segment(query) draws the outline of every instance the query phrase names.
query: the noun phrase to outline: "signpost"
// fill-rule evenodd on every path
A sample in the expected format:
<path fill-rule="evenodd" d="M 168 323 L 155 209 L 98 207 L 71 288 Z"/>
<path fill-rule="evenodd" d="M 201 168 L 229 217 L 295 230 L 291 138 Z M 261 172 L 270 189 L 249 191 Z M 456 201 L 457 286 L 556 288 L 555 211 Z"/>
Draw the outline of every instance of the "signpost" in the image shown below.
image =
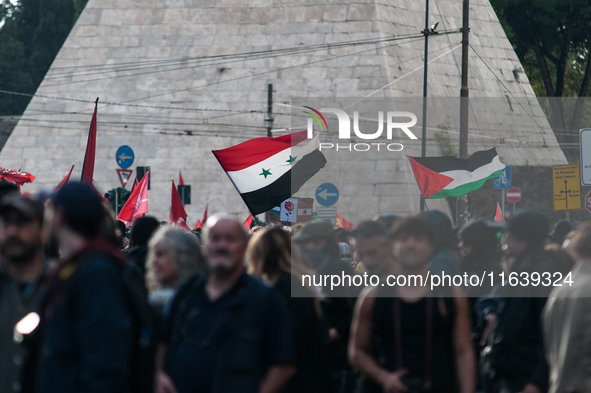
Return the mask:
<path fill-rule="evenodd" d="M 497 178 L 493 178 L 493 189 L 502 189 L 502 204 L 501 209 L 503 217 L 505 212 L 505 204 L 506 190 L 512 187 L 512 165 L 506 165 L 503 173 Z"/>
<path fill-rule="evenodd" d="M 116 169 L 119 179 L 123 188 L 125 188 L 127 183 L 130 178 L 133 171 L 134 170 L 124 169 Z"/>
<path fill-rule="evenodd" d="M 316 212 L 316 220 L 321 221 L 327 221 L 331 222 L 333 226 L 336 226 L 336 219 L 337 211 L 336 207 L 317 207 Z"/>
<path fill-rule="evenodd" d="M 581 179 L 581 185 L 591 185 L 591 129 L 580 129 L 580 157 Z"/>
<path fill-rule="evenodd" d="M 580 180 L 579 165 L 561 165 L 552 167 L 553 175 L 554 211 L 562 211 L 577 210 L 581 209 L 580 186 Z"/>
<path fill-rule="evenodd" d="M 585 197 L 585 208 L 590 214 L 591 212 L 591 190 Z"/>
<path fill-rule="evenodd" d="M 318 203 L 322 206 L 328 207 L 334 205 L 337 201 L 339 197 L 339 193 L 337 188 L 334 184 L 330 183 L 322 183 L 316 190 L 315 196 Z"/>
<path fill-rule="evenodd" d="M 122 145 L 124 146 L 119 147 L 116 153 L 116 161 L 119 166 L 124 169 L 128 168 L 133 164 L 134 160 L 134 153 L 132 149 L 126 145 Z"/>
<path fill-rule="evenodd" d="M 515 214 L 515 204 L 520 201 L 522 194 L 521 196 L 521 191 L 519 188 L 515 187 L 511 187 L 506 193 L 506 197 L 509 202 L 513 203 L 513 214 Z"/>

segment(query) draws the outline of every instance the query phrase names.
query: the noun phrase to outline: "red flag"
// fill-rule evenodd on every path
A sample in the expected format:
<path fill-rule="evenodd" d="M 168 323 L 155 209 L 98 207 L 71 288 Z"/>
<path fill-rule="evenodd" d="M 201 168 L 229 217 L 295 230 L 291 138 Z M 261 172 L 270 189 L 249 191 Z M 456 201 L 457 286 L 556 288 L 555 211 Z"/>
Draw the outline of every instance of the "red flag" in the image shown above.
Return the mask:
<path fill-rule="evenodd" d="M 98 98 L 96 99 L 94 113 L 91 122 L 87 144 L 85 156 L 83 165 L 82 172 L 81 182 L 85 183 L 92 184 L 93 180 L 94 167 L 95 161 L 96 148 L 97 128 L 97 110 Z"/>
<path fill-rule="evenodd" d="M 503 217 L 502 212 L 499 206 L 499 203 L 497 202 L 496 212 L 495 213 L 495 217 L 494 221 L 497 222 L 503 222 Z"/>
<path fill-rule="evenodd" d="M 253 216 L 251 213 L 244 222 L 243 225 L 246 231 L 249 231 L 253 221 Z"/>
<path fill-rule="evenodd" d="M 208 204 L 206 204 L 206 206 L 203 217 L 202 221 L 202 225 L 205 225 L 208 217 Z"/>
<path fill-rule="evenodd" d="M 52 193 L 53 194 L 54 194 L 61 189 L 64 185 L 68 183 L 74 167 L 74 165 L 72 165 L 71 169 L 64 179 L 55 187 Z M 51 197 L 47 197 L 43 202 L 44 206 L 47 206 L 51 201 Z"/>
<path fill-rule="evenodd" d="M 149 172 L 148 170 L 137 187 L 135 187 L 129 198 L 119 213 L 117 219 L 122 221 L 129 225 L 136 219 L 142 216 L 148 212 L 148 186 Z"/>
<path fill-rule="evenodd" d="M 170 221 L 174 226 L 178 226 L 183 228 L 187 230 L 190 230 L 186 222 L 187 218 L 187 214 L 182 203 L 180 196 L 173 180 L 172 181 L 171 204 L 171 208 Z"/>
<path fill-rule="evenodd" d="M 63 187 L 69 180 L 73 170 L 74 166 L 73 164 L 71 168 L 71 169 L 64 179 L 57 185 L 53 191 L 53 193 L 55 193 Z"/>
<path fill-rule="evenodd" d="M 179 184 L 180 186 L 184 186 L 185 184 L 181 171 L 179 169 Z"/>
<path fill-rule="evenodd" d="M 336 219 L 336 227 L 338 228 L 342 228 L 348 231 L 352 230 L 354 228 L 354 224 L 350 222 L 343 217 L 339 214 L 337 212 Z"/>
<path fill-rule="evenodd" d="M 0 168 L 0 181 L 6 181 L 12 183 L 18 184 L 20 191 L 20 188 L 23 184 L 33 182 L 35 178 L 32 174 L 25 172 L 17 171 L 5 168 Z"/>
<path fill-rule="evenodd" d="M 197 220 L 197 222 L 193 229 L 200 228 L 202 228 L 202 225 L 200 220 Z"/>
<path fill-rule="evenodd" d="M 134 190 L 139 183 L 139 180 L 137 179 L 137 175 L 136 177 L 133 184 L 130 192 L 133 193 Z"/>

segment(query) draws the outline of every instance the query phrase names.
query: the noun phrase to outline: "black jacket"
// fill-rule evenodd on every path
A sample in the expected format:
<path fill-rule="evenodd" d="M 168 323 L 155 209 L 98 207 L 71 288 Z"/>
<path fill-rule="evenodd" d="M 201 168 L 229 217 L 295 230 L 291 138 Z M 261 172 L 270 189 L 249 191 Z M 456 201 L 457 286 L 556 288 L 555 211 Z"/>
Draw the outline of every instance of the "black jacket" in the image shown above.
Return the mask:
<path fill-rule="evenodd" d="M 485 358 L 485 372 L 489 383 L 501 380 L 507 381 L 515 386 L 533 383 L 544 391 L 548 388 L 548 369 L 544 353 L 541 314 L 552 287 L 546 286 L 529 287 L 505 285 L 500 292 L 501 299 L 497 313 L 497 324 L 494 331 L 490 347 L 490 352 Z M 527 250 L 513 263 L 511 271 L 518 273 L 525 272 L 530 275 L 534 272 L 542 273 L 547 272 L 554 273 L 557 269 L 557 262 L 551 253 L 544 251 L 541 247 Z"/>
<path fill-rule="evenodd" d="M 276 282 L 274 286 L 282 295 L 287 304 L 291 322 L 293 341 L 296 358 L 296 375 L 290 379 L 282 391 L 292 393 L 316 393 L 321 391 L 321 379 L 325 376 L 326 366 L 326 353 L 328 341 L 328 328 L 319 311 L 318 299 L 314 298 L 312 293 L 303 293 L 308 290 L 302 287 L 302 283 L 295 277 L 287 274 Z"/>
<path fill-rule="evenodd" d="M 43 304 L 41 346 L 39 352 L 38 393 L 66 393 L 95 392 L 124 393 L 129 391 L 131 348 L 133 333 L 131 312 L 128 305 L 127 294 L 123 277 L 124 262 L 120 255 L 106 244 L 92 244 L 68 261 L 61 262 L 56 270 L 50 273 L 50 280 L 47 296 Z"/>

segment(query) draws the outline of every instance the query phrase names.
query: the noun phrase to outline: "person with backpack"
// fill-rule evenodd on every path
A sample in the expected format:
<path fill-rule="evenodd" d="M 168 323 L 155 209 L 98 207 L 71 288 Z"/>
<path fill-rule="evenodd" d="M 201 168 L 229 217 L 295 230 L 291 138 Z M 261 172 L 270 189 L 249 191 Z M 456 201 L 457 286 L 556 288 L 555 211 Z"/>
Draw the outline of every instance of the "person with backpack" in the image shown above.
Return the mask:
<path fill-rule="evenodd" d="M 102 199 L 95 190 L 88 185 L 77 183 L 69 183 L 61 188 L 53 198 L 53 216 L 51 222 L 51 230 L 58 242 L 62 257 L 50 270 L 47 278 L 48 286 L 41 312 L 40 341 L 35 390 L 40 393 L 96 392 L 107 393 L 126 393 L 134 391 L 132 378 L 134 338 L 134 314 L 125 278 L 125 258 L 116 245 L 106 240 L 100 235 L 105 213 Z"/>

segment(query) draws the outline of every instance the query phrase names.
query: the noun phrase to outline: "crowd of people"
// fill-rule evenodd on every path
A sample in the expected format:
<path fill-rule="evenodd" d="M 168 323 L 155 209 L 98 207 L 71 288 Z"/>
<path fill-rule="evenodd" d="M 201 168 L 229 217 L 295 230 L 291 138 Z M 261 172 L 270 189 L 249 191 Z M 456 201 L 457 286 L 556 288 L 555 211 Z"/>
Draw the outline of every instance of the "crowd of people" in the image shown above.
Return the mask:
<path fill-rule="evenodd" d="M 350 231 L 333 228 L 330 222 L 314 221 L 287 229 L 275 224 L 246 230 L 235 218 L 223 215 L 210 216 L 202 230 L 185 231 L 145 215 L 128 227 L 118 221 L 93 187 L 80 183 L 68 183 L 46 202 L 23 196 L 9 183 L 0 183 L 0 393 L 18 392 L 43 393 L 191 393 L 262 392 L 318 393 L 481 392 L 492 393 L 591 392 L 591 223 L 573 229 L 568 222 L 558 222 L 551 231 L 547 219 L 537 211 L 522 211 L 502 225 L 478 218 L 457 229 L 443 212 L 431 211 L 409 216 L 386 214 L 359 223 Z M 518 286 L 483 280 L 481 285 L 440 286 L 434 290 L 424 285 L 383 285 L 391 274 L 424 277 L 440 274 L 500 277 L 518 274 Z M 375 275 L 379 281 L 366 287 L 314 285 L 305 276 Z M 564 277 L 570 272 L 571 279 L 546 285 L 522 281 L 544 273 Z"/>

